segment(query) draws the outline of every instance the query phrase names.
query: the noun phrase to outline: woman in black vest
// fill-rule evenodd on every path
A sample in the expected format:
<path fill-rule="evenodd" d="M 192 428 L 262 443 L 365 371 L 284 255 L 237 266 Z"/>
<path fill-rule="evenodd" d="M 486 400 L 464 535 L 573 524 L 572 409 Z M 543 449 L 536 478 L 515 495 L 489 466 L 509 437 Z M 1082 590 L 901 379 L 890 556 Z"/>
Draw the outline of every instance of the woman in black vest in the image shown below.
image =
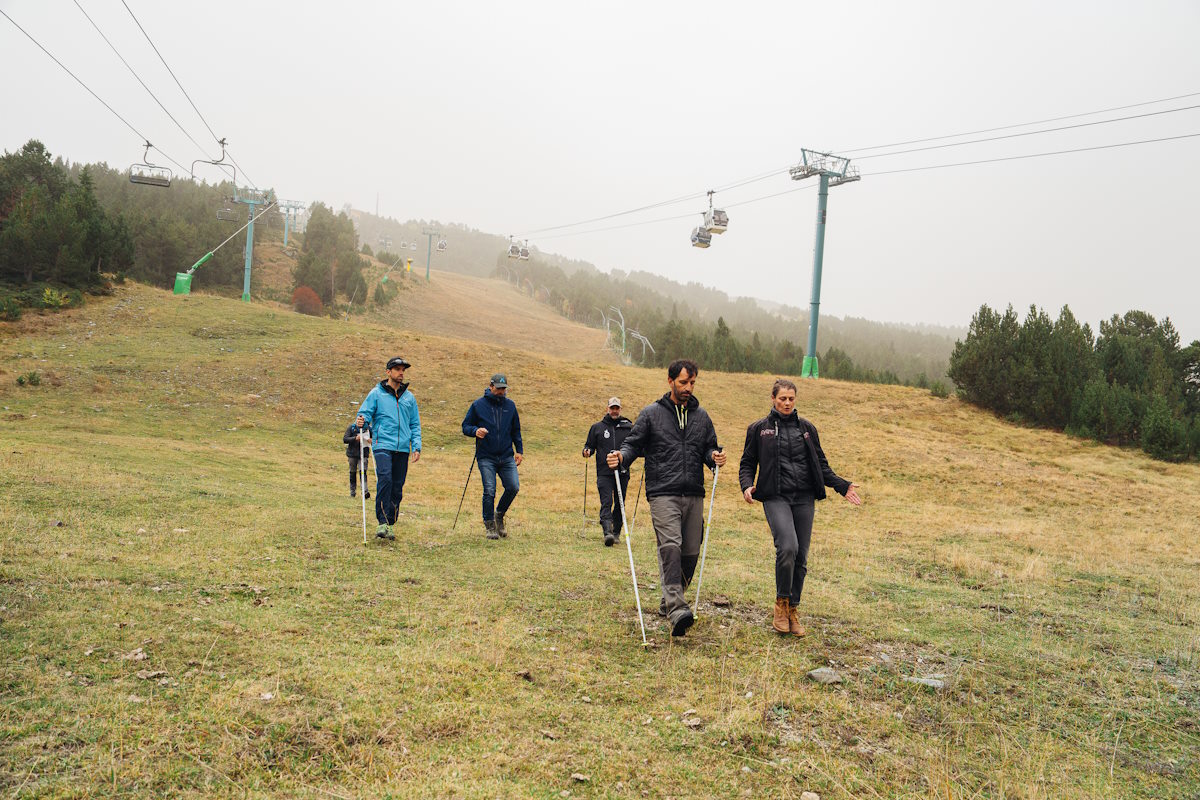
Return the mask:
<path fill-rule="evenodd" d="M 746 502 L 760 501 L 773 536 L 776 549 L 776 598 L 772 626 L 778 633 L 804 637 L 806 631 L 800 624 L 797 610 L 805 578 L 816 501 L 826 498 L 825 486 L 830 486 L 856 506 L 862 504 L 854 484 L 836 475 L 829 466 L 820 444 L 815 426 L 795 413 L 796 385 L 787 379 L 778 379 L 772 389 L 772 409 L 768 416 L 748 426 L 739 472 L 739 481 Z"/>

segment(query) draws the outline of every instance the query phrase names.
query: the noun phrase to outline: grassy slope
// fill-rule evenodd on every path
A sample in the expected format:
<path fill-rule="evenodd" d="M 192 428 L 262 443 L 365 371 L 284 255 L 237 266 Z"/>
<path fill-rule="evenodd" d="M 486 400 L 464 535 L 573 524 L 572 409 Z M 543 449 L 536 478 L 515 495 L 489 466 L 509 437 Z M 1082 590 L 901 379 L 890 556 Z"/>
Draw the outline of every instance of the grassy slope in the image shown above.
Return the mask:
<path fill-rule="evenodd" d="M 634 409 L 662 392 L 660 372 L 547 356 L 594 351 L 596 331 L 565 324 L 546 330 L 512 297 L 533 353 L 411 331 L 321 320 L 203 295 L 180 298 L 136 285 L 81 309 L 0 329 L 0 791 L 7 796 L 362 797 L 672 796 L 875 797 L 1193 797 L 1200 788 L 1200 667 L 1198 663 L 1200 470 L 1006 424 L 970 408 L 909 389 L 822 381 L 802 383 L 798 407 L 817 423 L 834 469 L 862 484 L 866 505 L 856 510 L 836 498 L 819 506 L 805 605 L 810 637 L 784 640 L 768 632 L 773 552 L 761 511 L 741 503 L 731 469 L 720 481 L 703 593 L 730 599 L 728 609 L 708 606 L 687 638 L 674 643 L 650 612 L 651 651 L 640 649 L 625 550 L 601 548 L 595 526 L 581 539 L 582 435 L 614 391 Z M 399 542 L 362 547 L 360 505 L 348 498 L 340 434 L 385 357 L 406 354 L 425 425 L 425 458 L 410 471 Z M 528 456 L 508 541 L 486 543 L 477 520 L 478 476 L 473 477 L 457 531 L 450 531 L 471 453 L 457 426 L 490 372 L 506 369 L 525 425 Z M 766 411 L 769 378 L 703 372 L 697 391 L 735 459 L 745 424 Z M 645 605 L 654 608 L 655 559 L 644 500 L 632 535 Z M 493 281 L 460 293 L 455 312 L 485 322 L 494 305 Z M 815 686 L 803 673 L 832 663 L 847 679 L 840 687 Z M 901 677 L 945 673 L 949 688 L 934 694 Z M 40 370 L 41 386 L 17 388 L 16 375 Z"/>

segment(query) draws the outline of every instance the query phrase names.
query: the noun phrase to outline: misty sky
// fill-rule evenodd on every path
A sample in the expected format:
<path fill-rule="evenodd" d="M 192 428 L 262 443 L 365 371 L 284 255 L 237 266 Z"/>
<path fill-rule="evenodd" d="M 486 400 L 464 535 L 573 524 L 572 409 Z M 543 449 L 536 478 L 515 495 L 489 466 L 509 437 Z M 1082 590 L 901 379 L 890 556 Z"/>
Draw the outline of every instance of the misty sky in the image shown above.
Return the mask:
<path fill-rule="evenodd" d="M 275 187 L 282 198 L 358 207 L 387 216 L 458 222 L 496 234 L 518 234 L 622 212 L 774 172 L 779 174 L 716 195 L 732 223 L 707 251 L 690 247 L 688 236 L 708 202 L 702 197 L 576 228 L 528 234 L 531 245 L 608 268 L 639 269 L 803 307 L 809 304 L 816 187 L 747 203 L 799 187 L 785 173 L 804 147 L 850 153 L 864 180 L 830 190 L 821 313 L 964 326 L 981 304 L 1045 307 L 1053 317 L 1064 303 L 1090 324 L 1133 308 L 1171 317 L 1186 343 L 1200 337 L 1200 189 L 1200 137 L 1040 158 L 890 174 L 881 172 L 1200 133 L 1200 107 L 1069 130 L 884 157 L 878 153 L 964 141 L 958 138 L 869 151 L 862 148 L 1062 117 L 1186 95 L 1170 101 L 966 137 L 971 140 L 1200 105 L 1200 2 L 639 3 L 157 2 L 126 0 L 209 124 L 256 184 Z M 124 167 L 142 157 L 141 141 L 5 19 L 0 18 L 0 149 L 11 151 L 37 137 L 57 156 Z M 201 155 L 128 72 L 72 0 L 0 0 L 0 7 L 170 157 L 186 166 Z M 210 157 L 220 151 L 119 0 L 78 2 Z M 682 219 L 597 232 L 593 229 L 685 215 Z"/>

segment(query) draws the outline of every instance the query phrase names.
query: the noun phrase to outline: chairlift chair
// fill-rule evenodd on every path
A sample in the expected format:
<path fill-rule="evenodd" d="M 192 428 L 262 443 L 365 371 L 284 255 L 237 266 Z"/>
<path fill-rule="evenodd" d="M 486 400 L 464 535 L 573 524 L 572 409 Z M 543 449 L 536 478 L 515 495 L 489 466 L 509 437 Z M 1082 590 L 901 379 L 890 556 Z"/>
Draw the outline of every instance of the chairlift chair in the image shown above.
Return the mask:
<path fill-rule="evenodd" d="M 521 251 L 520 250 L 520 246 L 515 243 L 511 243 L 508 249 L 507 257 L 515 259 L 520 258 Z"/>
<path fill-rule="evenodd" d="M 704 227 L 696 227 L 691 234 L 691 242 L 694 247 L 705 248 L 710 247 L 712 240 L 712 234 Z"/>
<path fill-rule="evenodd" d="M 440 239 L 436 246 L 437 251 L 443 252 L 447 249 L 448 245 L 446 239 Z"/>
<path fill-rule="evenodd" d="M 415 241 L 411 243 L 410 242 L 409 248 L 410 250 L 415 251 L 417 250 L 417 245 Z"/>
<path fill-rule="evenodd" d="M 135 163 L 129 167 L 128 176 L 131 183 L 145 185 L 161 187 L 169 187 L 173 177 L 173 173 L 169 168 L 149 163 L 148 152 L 152 145 L 149 141 L 145 141 L 144 163 Z"/>
<path fill-rule="evenodd" d="M 216 211 L 216 219 L 223 221 L 238 221 L 243 215 L 227 204 Z"/>
<path fill-rule="evenodd" d="M 524 244 L 520 247 L 519 256 L 520 260 L 528 260 L 530 257 L 530 252 L 528 247 L 527 239 Z"/>

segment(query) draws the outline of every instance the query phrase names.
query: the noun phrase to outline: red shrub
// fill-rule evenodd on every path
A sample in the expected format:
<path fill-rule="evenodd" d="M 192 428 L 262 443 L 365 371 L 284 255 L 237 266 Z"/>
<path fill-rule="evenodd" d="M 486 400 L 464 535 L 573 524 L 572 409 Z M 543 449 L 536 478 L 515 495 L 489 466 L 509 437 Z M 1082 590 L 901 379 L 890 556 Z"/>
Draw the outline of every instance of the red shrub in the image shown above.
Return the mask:
<path fill-rule="evenodd" d="M 297 311 L 304 314 L 316 316 L 320 315 L 323 310 L 323 304 L 320 298 L 314 290 L 307 286 L 301 285 L 296 288 L 293 294 L 292 301 Z"/>

